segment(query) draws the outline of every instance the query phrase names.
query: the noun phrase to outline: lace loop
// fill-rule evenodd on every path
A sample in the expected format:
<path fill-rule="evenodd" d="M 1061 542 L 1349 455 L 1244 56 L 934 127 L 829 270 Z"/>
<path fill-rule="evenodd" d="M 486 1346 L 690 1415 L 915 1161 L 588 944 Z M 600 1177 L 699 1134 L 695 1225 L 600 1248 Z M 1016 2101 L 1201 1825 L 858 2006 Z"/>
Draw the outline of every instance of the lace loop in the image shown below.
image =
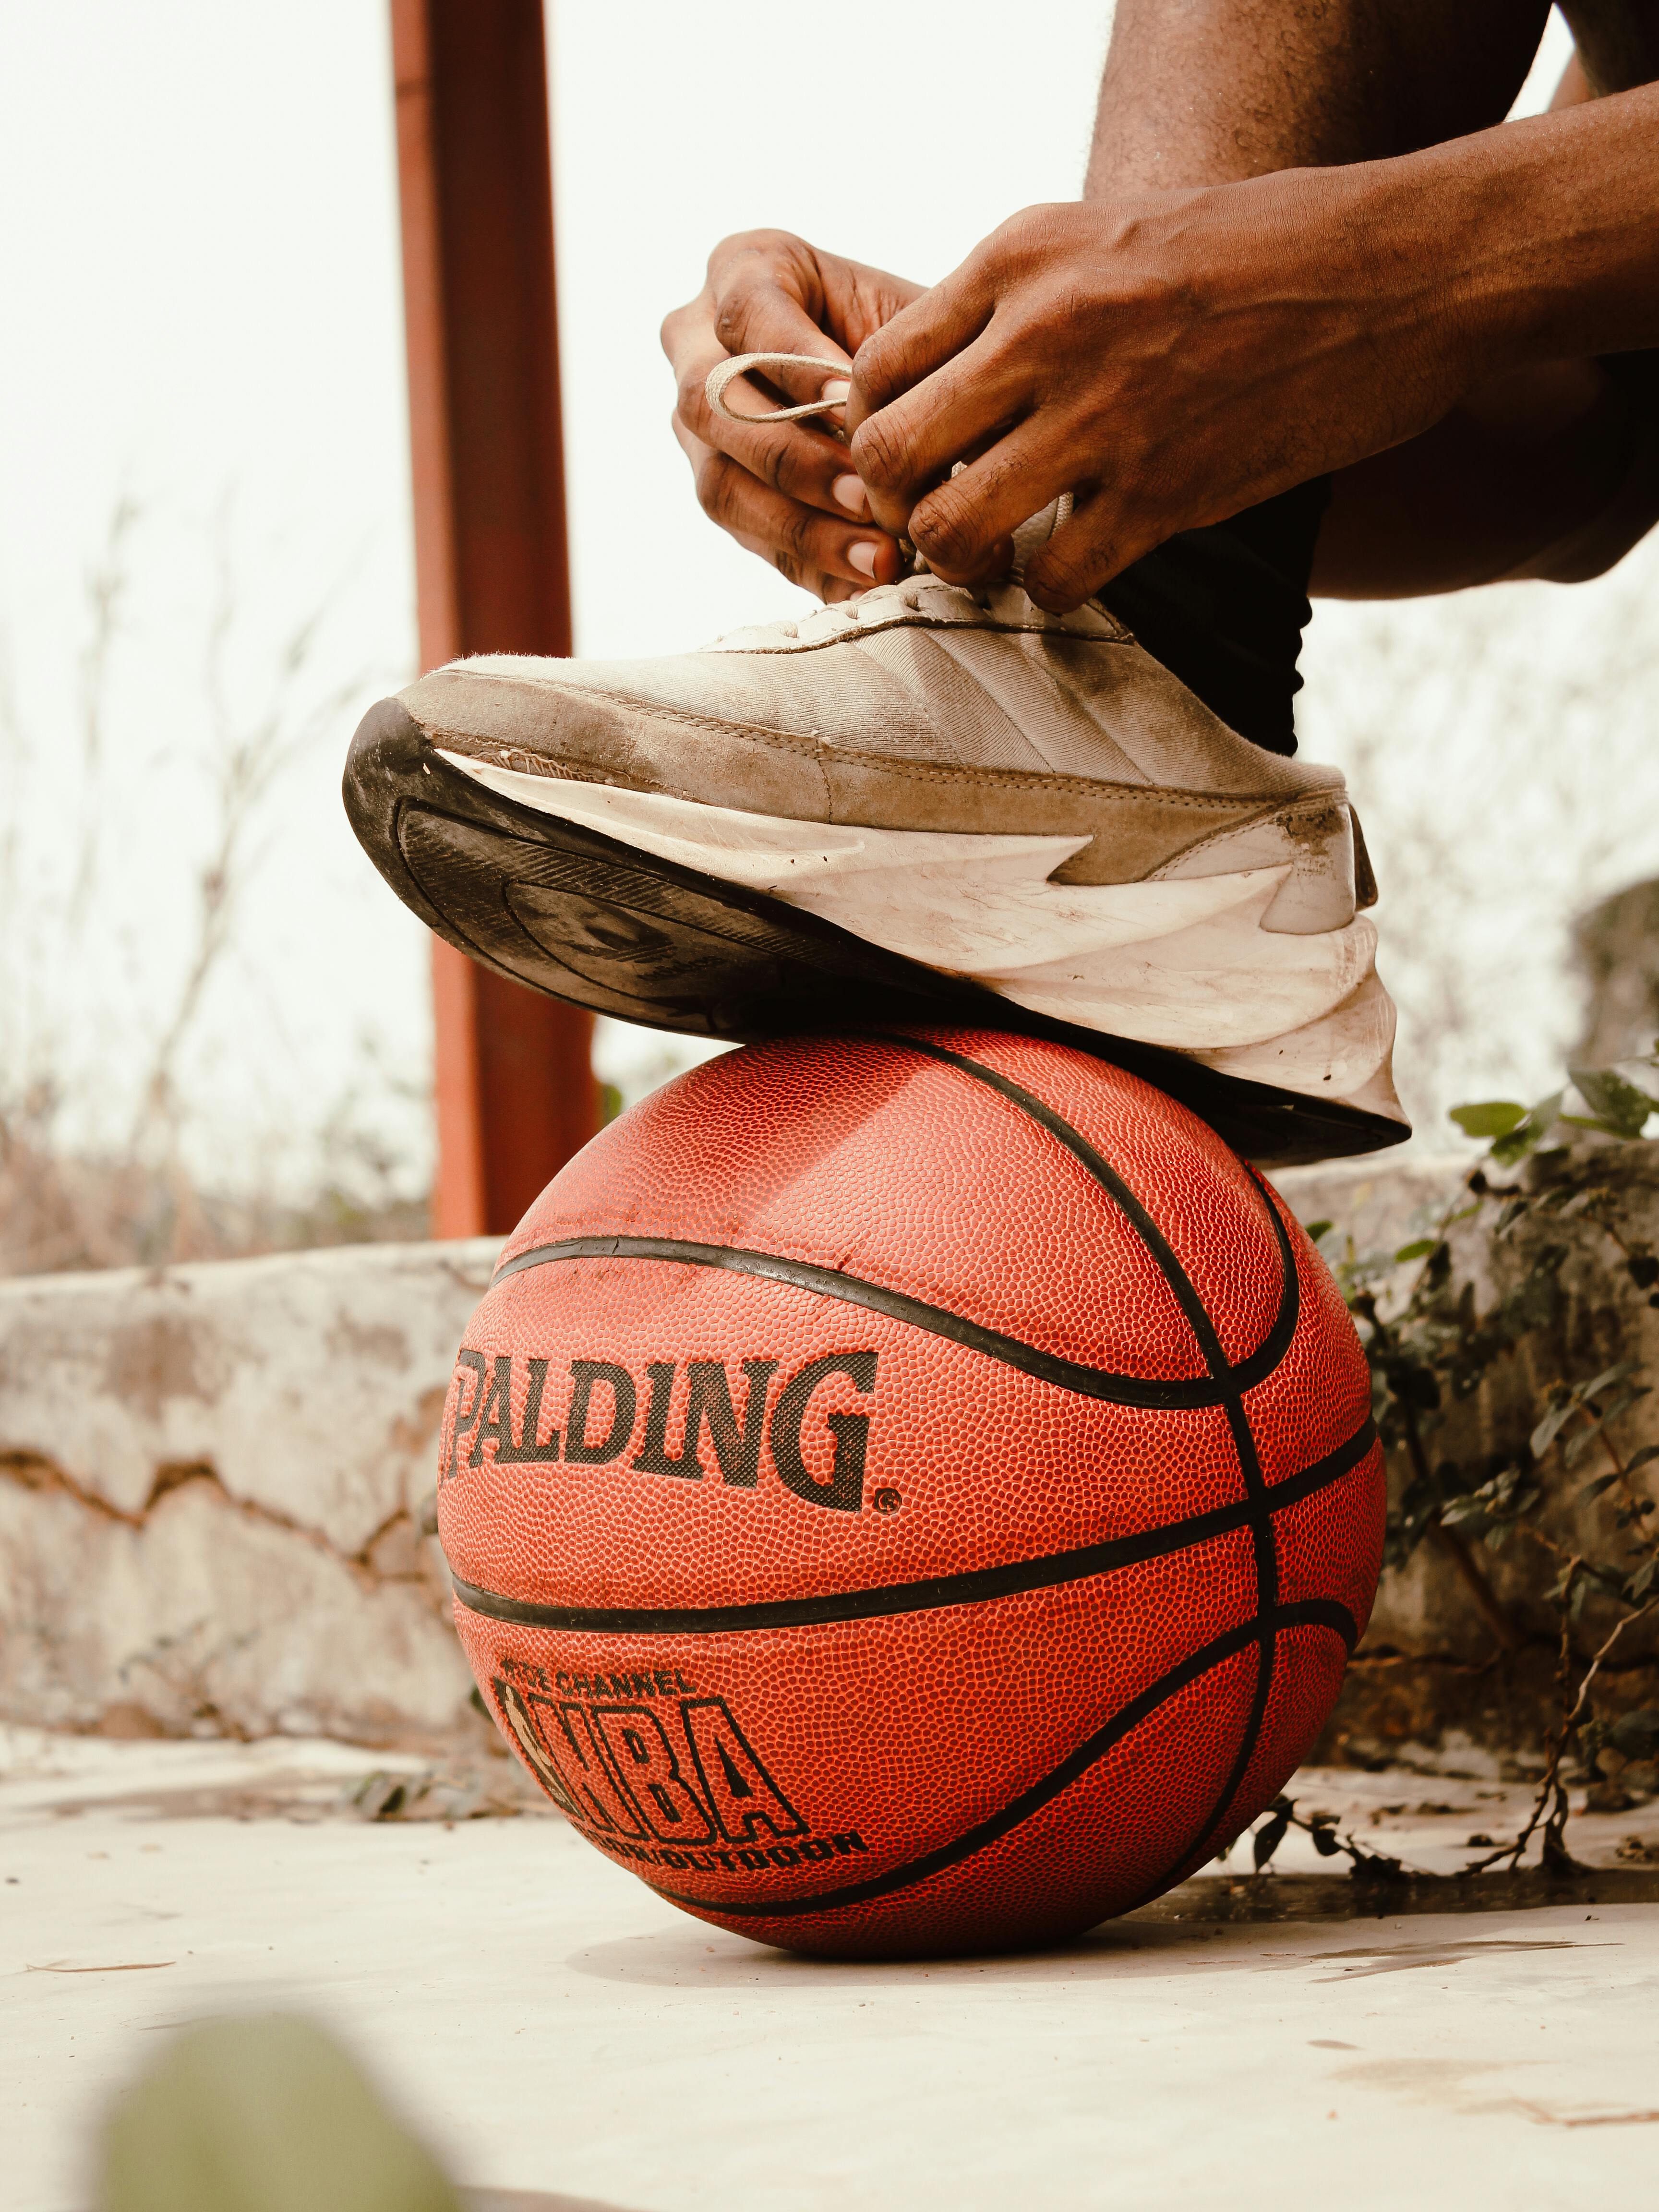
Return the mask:
<path fill-rule="evenodd" d="M 715 414 L 726 420 L 740 423 L 771 425 L 801 420 L 831 411 L 845 404 L 843 399 L 822 399 L 759 414 L 741 414 L 728 406 L 724 395 L 732 380 L 753 369 L 767 372 L 781 368 L 812 368 L 845 381 L 850 374 L 846 364 L 790 353 L 757 352 L 736 356 L 717 365 L 708 375 L 705 388 L 706 399 Z"/>

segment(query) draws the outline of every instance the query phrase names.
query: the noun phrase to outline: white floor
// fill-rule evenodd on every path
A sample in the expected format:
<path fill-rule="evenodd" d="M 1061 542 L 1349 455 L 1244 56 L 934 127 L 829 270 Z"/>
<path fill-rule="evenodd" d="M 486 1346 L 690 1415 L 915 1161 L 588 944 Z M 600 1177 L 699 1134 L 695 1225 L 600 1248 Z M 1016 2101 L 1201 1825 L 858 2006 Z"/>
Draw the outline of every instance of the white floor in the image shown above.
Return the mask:
<path fill-rule="evenodd" d="M 315 1816 L 373 1757 L 337 1745 L 116 1745 L 14 1735 L 0 1796 L 0 2189 L 6 2212 L 84 2212 L 86 2148 L 102 2103 L 172 2027 L 234 2008 L 301 2008 L 343 2033 L 470 2186 L 565 2193 L 636 2212 L 913 2212 L 913 2208 L 1315 2208 L 1476 2212 L 1650 2202 L 1659 2140 L 1659 1905 L 1234 1928 L 1121 1923 L 1060 1954 L 927 1966 L 823 1966 L 772 1954 L 683 1917 L 549 1819 L 398 1826 Z M 1387 1846 L 1449 1865 L 1471 1825 L 1496 1828 L 1519 1794 L 1401 1775 L 1331 1778 Z M 1653 1820 L 1627 1814 L 1595 1824 L 1603 1847 Z M 226 1818 L 227 1789 L 256 1817 Z"/>

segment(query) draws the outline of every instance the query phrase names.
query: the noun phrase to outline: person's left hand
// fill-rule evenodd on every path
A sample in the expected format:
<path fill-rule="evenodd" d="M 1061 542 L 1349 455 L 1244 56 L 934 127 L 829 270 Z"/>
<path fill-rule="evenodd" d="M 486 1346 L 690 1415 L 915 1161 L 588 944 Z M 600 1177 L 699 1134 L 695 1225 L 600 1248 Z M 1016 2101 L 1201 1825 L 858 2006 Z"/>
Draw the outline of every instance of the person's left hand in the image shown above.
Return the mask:
<path fill-rule="evenodd" d="M 909 539 L 946 580 L 971 584 L 1006 567 L 1009 533 L 1062 493 L 1076 494 L 1075 511 L 1028 566 L 1025 588 L 1046 609 L 1067 612 L 1132 562 L 1179 532 L 1221 520 L 1277 492 L 1389 447 L 1435 423 L 1484 369 L 1476 317 L 1461 313 L 1455 219 L 1378 165 L 1285 173 L 1211 189 L 1030 208 L 1000 227 L 952 274 L 866 338 L 857 352 L 847 416 L 852 454 L 878 522 Z"/>

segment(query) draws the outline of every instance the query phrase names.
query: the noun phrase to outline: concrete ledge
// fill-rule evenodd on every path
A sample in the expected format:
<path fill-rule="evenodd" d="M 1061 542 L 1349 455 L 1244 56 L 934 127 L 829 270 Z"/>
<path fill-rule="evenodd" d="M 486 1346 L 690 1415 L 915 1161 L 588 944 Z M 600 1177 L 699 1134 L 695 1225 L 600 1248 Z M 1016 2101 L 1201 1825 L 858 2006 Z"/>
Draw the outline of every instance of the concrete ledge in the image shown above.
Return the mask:
<path fill-rule="evenodd" d="M 482 1725 L 468 1705 L 471 1683 L 448 1619 L 447 1575 L 438 1546 L 418 1529 L 419 1506 L 433 1488 L 434 1442 L 456 1346 L 488 1281 L 498 1242 L 350 1247 L 248 1261 L 0 1281 L 0 1717 L 25 1724 L 135 1735 L 307 1734 L 429 1747 Z M 1415 1215 L 1455 1186 L 1455 1164 L 1360 1163 L 1289 1172 L 1279 1180 L 1302 1218 L 1339 1218 L 1364 1247 L 1401 1242 Z"/>
<path fill-rule="evenodd" d="M 416 1524 L 434 1481 L 434 1444 L 454 1352 L 499 1248 L 478 1243 L 347 1248 L 249 1261 L 0 1282 L 0 1719 L 113 1734 L 317 1734 L 426 1747 L 483 1727 L 447 1615 L 443 1560 Z M 1427 1544 L 1384 1585 L 1322 1756 L 1440 1759 L 1454 1743 L 1501 1753 L 1535 1744 L 1552 1703 L 1558 1625 L 1532 1589 L 1524 1554 L 1482 1554 L 1481 1566 L 1524 1646 L 1495 1668 L 1492 1635 L 1446 1557 Z M 1659 1318 L 1592 1207 L 1539 1213 L 1495 1240 L 1488 1208 L 1453 1231 L 1454 1272 L 1481 1310 L 1534 1264 L 1541 1243 L 1562 1246 L 1559 1310 L 1448 1413 L 1444 1445 L 1468 1464 L 1515 1449 L 1534 1425 L 1538 1393 L 1556 1376 L 1584 1376 L 1624 1355 L 1659 1365 Z M 1361 1251 L 1391 1252 L 1419 1233 L 1457 1188 L 1459 1162 L 1406 1160 L 1290 1170 L 1277 1179 L 1300 1218 L 1335 1220 Z M 1596 1187 L 1644 1249 L 1659 1251 L 1659 1147 L 1638 1144 L 1595 1152 Z M 1603 1684 L 1621 1708 L 1659 1698 L 1659 1653 L 1643 1630 L 1632 1632 Z M 1549 1526 L 1572 1549 L 1602 1540 L 1565 1498 Z M 1651 1398 L 1632 1416 L 1631 1441 L 1659 1440 Z"/>
<path fill-rule="evenodd" d="M 356 1247 L 242 1261 L 0 1282 L 0 1715 L 45 1725 L 137 1734 L 311 1732 L 393 1741 L 452 1732 L 466 1715 L 471 1681 L 448 1621 L 443 1562 L 415 1520 L 432 1482 L 433 1448 L 457 1342 L 488 1280 L 496 1241 Z"/>

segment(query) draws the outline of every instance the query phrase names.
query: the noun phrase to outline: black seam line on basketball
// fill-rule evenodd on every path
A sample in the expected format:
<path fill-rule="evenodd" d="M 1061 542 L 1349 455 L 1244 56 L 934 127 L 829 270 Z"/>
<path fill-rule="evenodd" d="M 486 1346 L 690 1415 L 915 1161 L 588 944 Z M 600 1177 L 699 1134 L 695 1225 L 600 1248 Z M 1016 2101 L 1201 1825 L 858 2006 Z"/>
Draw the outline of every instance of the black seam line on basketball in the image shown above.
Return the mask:
<path fill-rule="evenodd" d="M 910 1296 L 837 1270 L 761 1251 L 661 1237 L 600 1236 L 569 1239 L 526 1250 L 498 1267 L 490 1286 L 529 1267 L 585 1259 L 654 1260 L 732 1271 L 862 1307 L 941 1336 L 1050 1384 L 1106 1402 L 1154 1410 L 1200 1410 L 1223 1405 L 1239 1389 L 1251 1388 L 1272 1370 L 1262 1359 L 1261 1348 L 1224 1377 L 1157 1378 L 1119 1375 L 1070 1360 Z"/>
<path fill-rule="evenodd" d="M 728 1917 L 775 1919 L 838 1910 L 904 1889 L 971 1856 L 1008 1833 L 1068 1788 L 1169 1698 L 1266 1634 L 1275 1638 L 1285 1629 L 1311 1626 L 1332 1630 L 1350 1652 L 1358 1639 L 1358 1626 L 1346 1607 L 1334 1601 L 1310 1600 L 1275 1607 L 1272 1614 L 1229 1631 L 1177 1664 L 1129 1702 L 1040 1780 L 996 1813 L 944 1845 L 880 1876 L 807 1896 L 774 1901 L 734 1901 L 689 1895 L 650 1881 L 647 1885 L 670 1900 Z"/>
<path fill-rule="evenodd" d="M 1121 1209 L 1166 1280 L 1191 1328 L 1232 1431 L 1247 1494 L 1256 1504 L 1252 1523 L 1258 1578 L 1258 1609 L 1265 1614 L 1278 1601 L 1278 1559 L 1269 1517 L 1261 1510 L 1267 1488 L 1243 1393 L 1277 1368 L 1294 1336 L 1299 1318 L 1299 1281 L 1295 1255 L 1279 1213 L 1260 1176 L 1249 1169 L 1273 1231 L 1280 1255 L 1281 1287 L 1278 1314 L 1263 1342 L 1245 1362 L 1231 1364 L 1202 1299 L 1172 1248 L 1144 1205 L 1106 1158 L 1050 1104 L 988 1064 L 927 1040 L 879 1032 L 889 1043 L 953 1067 L 1005 1097 L 1063 1145 Z M 1251 1370 L 1267 1354 L 1260 1376 Z M 1264 1644 L 1264 1665 L 1272 1663 Z"/>
<path fill-rule="evenodd" d="M 1130 1911 L 1161 1893 L 1169 1885 L 1170 1874 L 1188 1861 L 1201 1863 L 1220 1831 L 1253 1761 L 1267 1714 L 1277 1654 L 1277 1634 L 1263 1629 L 1258 1637 L 1256 1679 L 1250 1707 L 1234 1761 L 1210 1812 L 1192 1838 L 1170 1863 L 1166 1873 L 1134 1900 Z M 1276 1583 L 1277 1552 L 1273 1547 Z"/>
<path fill-rule="evenodd" d="M 1249 1526 L 1255 1509 L 1249 1500 L 1242 1500 L 1127 1536 L 954 1575 L 865 1589 L 711 1607 L 630 1608 L 566 1606 L 516 1599 L 472 1584 L 450 1568 L 455 1595 L 470 1611 L 515 1626 L 564 1632 L 648 1635 L 749 1632 L 878 1618 L 980 1602 L 1068 1584 L 1174 1553 Z M 1353 1436 L 1323 1458 L 1269 1489 L 1270 1510 L 1278 1515 L 1341 1480 L 1366 1458 L 1376 1441 L 1376 1425 L 1369 1415 Z"/>
<path fill-rule="evenodd" d="M 1255 1440 L 1237 1377 L 1196 1287 L 1152 1216 L 1109 1162 L 1050 1105 L 984 1062 L 927 1041 L 901 1035 L 891 1042 L 955 1067 L 1010 1100 L 1066 1146 L 1120 1207 L 1163 1274 L 1189 1324 L 1210 1373 L 1221 1387 L 1221 1402 L 1232 1434 L 1245 1487 L 1255 1573 L 1258 1618 L 1265 1620 L 1279 1602 L 1278 1547 Z M 1258 1639 L 1257 1676 L 1246 1722 L 1231 1768 L 1213 1805 L 1179 1858 L 1206 1850 L 1221 1827 L 1254 1759 L 1267 1714 L 1276 1659 L 1277 1637 L 1263 1627 Z M 1299 1281 L 1295 1256 L 1277 1207 L 1259 1176 L 1246 1164 L 1272 1224 L 1280 1253 L 1281 1285 L 1279 1314 L 1261 1348 L 1274 1347 L 1270 1373 L 1287 1352 L 1299 1319 Z"/>
<path fill-rule="evenodd" d="M 1145 1206 L 1105 1158 L 1052 1106 L 984 1062 L 923 1039 L 899 1034 L 888 1042 L 953 1066 L 1004 1097 L 1053 1134 L 1079 1161 L 1120 1207 L 1162 1273 L 1189 1323 L 1212 1377 L 1217 1379 L 1246 1489 L 1256 1583 L 1258 1616 L 1265 1619 L 1279 1601 L 1278 1548 L 1255 1439 L 1237 1382 L 1239 1370 L 1230 1366 L 1206 1306 L 1180 1261 Z M 1181 1857 L 1206 1848 L 1221 1826 L 1254 1758 L 1267 1710 L 1276 1655 L 1276 1638 L 1264 1628 L 1259 1638 L 1257 1680 L 1236 1758 L 1218 1798 Z M 1276 1347 L 1270 1373 L 1290 1346 L 1299 1317 L 1299 1281 L 1295 1256 L 1277 1207 L 1259 1176 L 1246 1164 L 1272 1224 L 1280 1252 L 1281 1290 L 1279 1315 L 1264 1343 Z"/>
<path fill-rule="evenodd" d="M 1257 1584 L 1257 1610 L 1265 1614 L 1277 1603 L 1279 1586 L 1277 1545 L 1265 1502 L 1266 1485 L 1243 1395 L 1242 1368 L 1231 1365 L 1202 1298 L 1171 1247 L 1145 1206 L 1105 1157 L 1051 1105 L 987 1063 L 929 1041 L 900 1034 L 889 1042 L 955 1068 L 1005 1097 L 1062 1144 L 1120 1208 L 1162 1273 L 1194 1333 L 1232 1433 L 1247 1494 Z M 1277 1207 L 1259 1176 L 1248 1168 L 1271 1224 L 1280 1255 L 1281 1287 L 1278 1314 L 1255 1357 L 1267 1354 L 1263 1375 L 1275 1370 L 1291 1343 L 1299 1319 L 1299 1280 L 1295 1255 Z M 1253 1755 L 1265 1714 L 1273 1661 L 1273 1642 L 1263 1638 L 1256 1694 L 1237 1760 L 1237 1771 L 1211 1814 L 1206 1835 L 1218 1824 Z"/>
<path fill-rule="evenodd" d="M 1212 1376 L 1240 1375 L 1261 1364 L 1250 1381 L 1262 1380 L 1278 1366 L 1292 1340 L 1299 1315 L 1299 1285 L 1292 1248 L 1278 1212 L 1255 1171 L 1244 1164 L 1256 1186 L 1278 1243 L 1281 1266 L 1281 1289 L 1278 1311 L 1261 1346 L 1237 1366 L 1229 1361 L 1202 1299 L 1175 1252 L 1140 1200 L 1104 1156 L 1050 1104 L 989 1065 L 929 1041 L 899 1033 L 868 1031 L 868 1037 L 947 1064 L 1001 1095 L 1054 1137 L 1073 1156 L 1126 1216 L 1168 1284 L 1193 1332 Z"/>

